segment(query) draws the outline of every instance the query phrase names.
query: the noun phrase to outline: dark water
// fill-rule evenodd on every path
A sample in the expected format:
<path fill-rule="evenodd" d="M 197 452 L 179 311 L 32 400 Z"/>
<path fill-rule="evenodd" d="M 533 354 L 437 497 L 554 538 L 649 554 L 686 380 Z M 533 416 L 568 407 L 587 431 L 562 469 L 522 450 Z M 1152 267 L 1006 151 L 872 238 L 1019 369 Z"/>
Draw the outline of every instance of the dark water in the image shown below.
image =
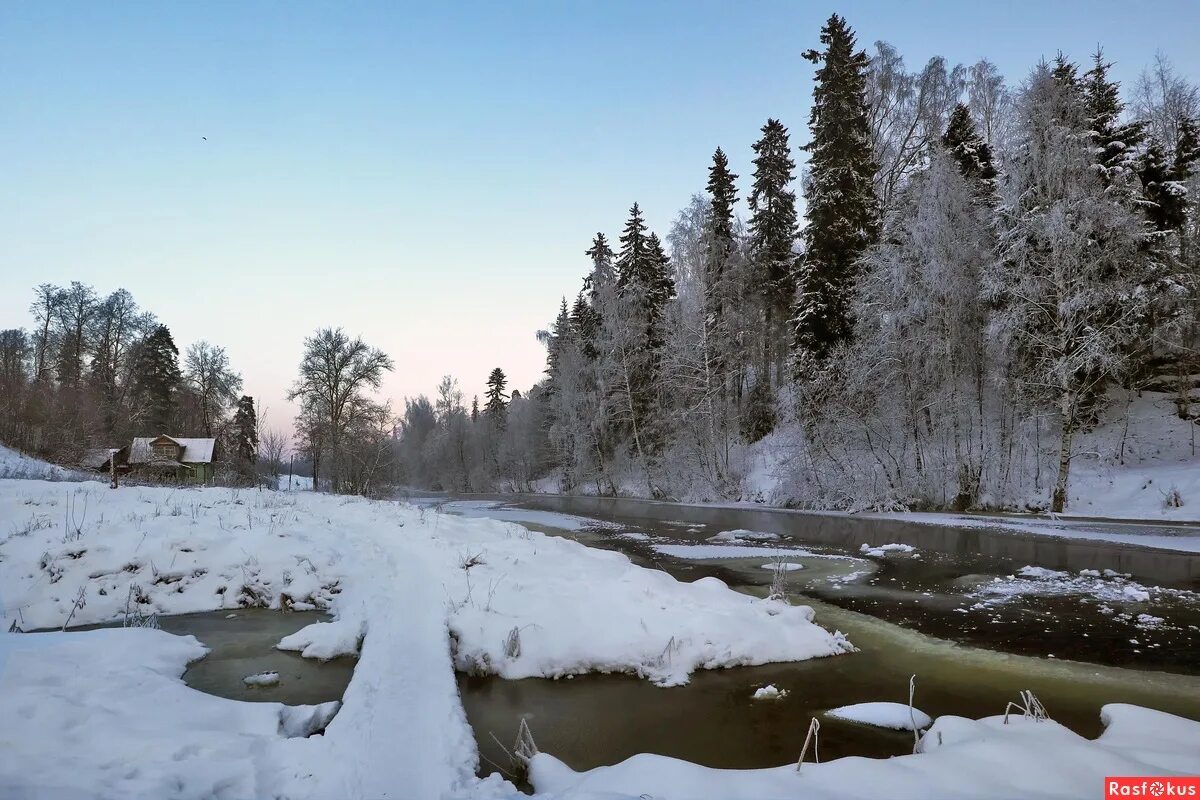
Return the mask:
<path fill-rule="evenodd" d="M 308 705 L 340 700 L 351 677 L 356 661 L 352 658 L 338 658 L 325 662 L 304 658 L 298 654 L 274 649 L 279 640 L 314 622 L 328 621 L 331 617 L 319 612 L 284 612 L 258 608 L 247 608 L 234 611 L 225 610 L 159 617 L 160 629 L 176 635 L 193 635 L 211 651 L 203 658 L 190 664 L 183 676 L 184 683 L 199 691 L 236 700 L 281 702 L 290 705 Z M 280 683 L 270 686 L 246 686 L 244 677 L 264 672 L 278 672 Z"/>
<path fill-rule="evenodd" d="M 662 569 L 685 581 L 713 575 L 736 587 L 767 586 L 771 574 L 760 566 L 768 560 L 687 561 L 658 554 L 652 545 L 664 543 L 703 543 L 718 532 L 739 528 L 780 534 L 780 539 L 770 545 L 797 546 L 862 559 L 842 571 L 870 569 L 874 572 L 848 583 L 828 582 L 829 561 L 798 558 L 807 568 L 789 576 L 789 583 L 804 595 L 953 642 L 1018 654 L 1070 659 L 1140 669 L 1200 674 L 1200 580 L 1178 578 L 1200 562 L 1200 555 L 1152 550 L 1096 541 L 1068 541 L 1006 533 L 840 516 L 699 507 L 646 503 L 656 518 L 632 517 L 611 513 L 602 518 L 615 529 L 592 529 L 572 533 L 541 526 L 544 532 L 571 536 L 591 546 L 623 551 L 639 564 Z M 1070 572 L 1110 569 L 1135 576 L 1144 586 L 1165 587 L 1150 603 L 1104 600 L 1088 595 L 1023 595 L 980 609 L 973 606 L 991 597 L 977 595 L 980 587 L 996 578 L 1006 580 L 1027 564 Z M 866 557 L 858 550 L 864 543 L 874 546 L 894 542 L 917 546 L 920 557 Z M 633 530 L 653 536 L 652 541 L 630 540 L 617 534 Z M 1141 613 L 1163 619 L 1150 629 L 1137 621 Z M 593 502 L 604 498 L 547 498 L 556 504 L 563 499 Z M 674 520 L 657 519 L 669 510 L 676 512 Z M 613 501 L 623 505 L 642 501 Z"/>
<path fill-rule="evenodd" d="M 934 717 L 945 714 L 976 717 L 1000 713 L 1023 690 L 1033 690 L 1056 720 L 1091 738 L 1101 733 L 1100 706 L 1110 702 L 1129 702 L 1200 719 L 1200 656 L 1190 624 L 1200 623 L 1195 599 L 1127 607 L 1152 611 L 1165 620 L 1161 629 L 1145 631 L 1117 618 L 1099 611 L 1104 604 L 1077 597 L 1019 597 L 985 611 L 968 611 L 978 584 L 1030 564 L 1069 569 L 1139 568 L 1143 575 L 1175 576 L 1175 586 L 1191 586 L 1190 568 L 1125 547 L 1075 543 L 1007 543 L 1008 535 L 971 531 L 965 544 L 950 531 L 920 524 L 873 531 L 876 522 L 828 518 L 814 531 L 739 511 L 660 506 L 656 517 L 604 514 L 611 527 L 568 531 L 544 524 L 522 522 L 528 527 L 626 553 L 636 562 L 690 581 L 712 575 L 747 593 L 764 594 L 772 576 L 760 559 L 683 560 L 656 553 L 651 545 L 666 542 L 698 543 L 723 530 L 741 528 L 778 533 L 785 538 L 771 545 L 801 545 L 856 557 L 861 543 L 905 542 L 921 549 L 921 558 L 819 559 L 787 556 L 806 568 L 786 575 L 792 602 L 811 604 L 821 625 L 847 633 L 859 652 L 806 662 L 695 673 L 689 686 L 663 690 L 631 676 L 583 676 L 568 680 L 504 680 L 461 676 L 459 689 L 482 754 L 481 775 L 504 768 L 520 719 L 525 718 L 539 747 L 578 769 L 613 763 L 640 752 L 660 753 L 715 767 L 752 768 L 775 766 L 797 759 L 811 717 L 821 718 L 821 758 L 855 755 L 881 757 L 911 752 L 913 735 L 824 718 L 823 712 L 838 705 L 879 700 L 906 702 L 909 675 L 917 674 L 916 706 Z M 753 690 L 769 683 L 789 692 L 783 700 L 751 700 Z M 647 533 L 652 541 L 622 538 L 621 531 Z M 865 573 L 846 583 L 847 573 Z M 572 505 L 561 511 L 586 513 Z"/>

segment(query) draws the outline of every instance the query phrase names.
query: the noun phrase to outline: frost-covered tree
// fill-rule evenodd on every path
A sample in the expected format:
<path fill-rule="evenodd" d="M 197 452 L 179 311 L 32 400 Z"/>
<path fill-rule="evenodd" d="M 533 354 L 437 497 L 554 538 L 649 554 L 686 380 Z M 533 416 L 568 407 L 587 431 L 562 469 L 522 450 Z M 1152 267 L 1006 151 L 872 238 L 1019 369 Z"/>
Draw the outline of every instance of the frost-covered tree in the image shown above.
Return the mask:
<path fill-rule="evenodd" d="M 928 147 L 942 135 L 949 113 L 965 87 L 967 70 L 960 65 L 949 69 L 943 57 L 934 57 L 919 71 L 910 73 L 906 70 L 902 56 L 888 42 L 878 41 L 866 70 L 864 91 L 871 151 L 876 167 L 873 177 L 876 192 L 882 211 L 890 210 L 894 199 L 909 174 L 921 167 Z"/>
<path fill-rule="evenodd" d="M 994 341 L 1011 363 L 1027 402 L 1052 408 L 1058 419 L 1057 474 L 1051 500 L 1052 510 L 1061 512 L 1066 504 L 1074 441 L 1100 385 L 1121 376 L 1154 294 L 1157 265 L 1145 250 L 1147 228 L 1137 212 L 1105 191 L 1104 181 L 1096 168 L 1088 105 L 1071 65 L 1061 58 L 1052 65 L 1041 65 L 1034 71 L 1020 98 L 1016 122 L 1021 146 L 1005 187 L 1000 266 L 986 278 L 989 292 L 1000 307 L 992 327 Z"/>
<path fill-rule="evenodd" d="M 850 306 L 858 257 L 875 241 L 879 224 L 879 209 L 873 182 L 876 167 L 871 150 L 868 108 L 864 95 L 866 70 L 869 62 L 864 52 L 856 50 L 853 32 L 842 18 L 834 14 L 820 33 L 824 51 L 809 50 L 804 57 L 819 65 L 815 77 L 814 100 L 810 119 L 811 139 L 806 148 L 810 154 L 809 172 L 805 187 L 807 225 L 804 231 L 805 248 L 793 315 L 794 345 L 800 359 L 820 361 L 851 334 Z"/>
<path fill-rule="evenodd" d="M 981 292 L 981 277 L 989 267 L 994 248 L 990 207 L 981 200 L 991 188 L 972 159 L 965 167 L 958 152 L 934 145 L 929 155 L 927 168 L 911 176 L 887 221 L 879 243 L 865 253 L 857 301 L 855 344 L 845 358 L 851 392 L 844 405 L 858 409 L 864 419 L 857 450 L 871 452 L 867 431 L 875 430 L 874 447 L 889 454 L 879 461 L 895 494 L 937 497 L 941 503 L 967 509 L 978 497 L 987 459 L 986 403 L 989 397 L 984 348 L 988 306 Z"/>

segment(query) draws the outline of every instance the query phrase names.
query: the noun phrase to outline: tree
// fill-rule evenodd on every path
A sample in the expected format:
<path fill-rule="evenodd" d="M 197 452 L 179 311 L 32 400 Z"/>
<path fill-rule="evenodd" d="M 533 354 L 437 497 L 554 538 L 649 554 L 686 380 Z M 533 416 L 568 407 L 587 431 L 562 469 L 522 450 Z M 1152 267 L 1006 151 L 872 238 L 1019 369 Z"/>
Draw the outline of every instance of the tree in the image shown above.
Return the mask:
<path fill-rule="evenodd" d="M 951 115 L 942 143 L 948 153 L 957 163 L 960 173 L 967 179 L 986 183 L 989 187 L 995 179 L 997 174 L 992 159 L 991 149 L 984 139 L 977 133 L 968 108 L 961 103 L 956 105 Z"/>
<path fill-rule="evenodd" d="M 252 397 L 244 395 L 238 401 L 231 428 L 232 452 L 238 471 L 243 474 L 248 474 L 252 466 L 257 463 L 259 449 L 258 414 Z"/>
<path fill-rule="evenodd" d="M 60 311 L 65 301 L 65 292 L 60 287 L 45 282 L 35 288 L 35 301 L 30 305 L 30 312 L 34 318 L 36 325 L 32 338 L 34 351 L 34 381 L 42 382 L 50 379 L 52 354 L 55 341 L 54 336 L 56 323 L 60 316 Z"/>
<path fill-rule="evenodd" d="M 504 426 L 507 409 L 507 398 L 505 391 L 507 379 L 501 368 L 497 367 L 491 371 L 486 382 L 486 402 L 484 412 L 499 428 Z M 565 310 L 565 300 L 563 306 Z"/>
<path fill-rule="evenodd" d="M 1005 188 L 1000 265 L 987 279 L 988 289 L 999 309 L 993 324 L 994 341 L 1015 366 L 1016 378 L 1029 402 L 1049 404 L 1057 414 L 1059 425 L 1058 469 L 1051 500 L 1052 511 L 1062 511 L 1066 504 L 1074 441 L 1089 403 L 1100 396 L 1097 387 L 1121 374 L 1156 297 L 1154 254 L 1144 247 L 1148 230 L 1136 211 L 1105 191 L 1104 178 L 1097 172 L 1086 99 L 1070 65 L 1060 58 L 1053 66 L 1043 64 L 1035 70 L 1021 98 L 1017 122 L 1022 144 Z"/>
<path fill-rule="evenodd" d="M 879 224 L 879 209 L 873 184 L 875 165 L 872 158 L 867 106 L 864 96 L 866 54 L 855 50 L 855 36 L 842 18 L 834 14 L 822 30 L 823 52 L 807 51 L 804 58 L 820 65 L 815 76 L 814 100 L 810 119 L 811 141 L 805 148 L 810 153 L 809 174 L 805 187 L 807 226 L 804 231 L 805 249 L 793 319 L 795 348 L 802 359 L 824 360 L 834 347 L 851 335 L 850 303 L 856 274 L 856 260 L 875 241 Z"/>
<path fill-rule="evenodd" d="M 280 477 L 282 460 L 287 452 L 290 436 L 284 431 L 273 428 L 264 428 L 259 439 L 259 456 L 258 463 L 265 464 L 271 476 L 277 479 Z"/>
<path fill-rule="evenodd" d="M 184 378 L 198 400 L 201 413 L 201 422 L 205 437 L 211 437 L 215 426 L 235 399 L 242 386 L 241 376 L 231 369 L 225 350 L 202 340 L 189 346 L 185 355 Z"/>
<path fill-rule="evenodd" d="M 1109 80 L 1107 76 L 1111 63 L 1104 61 L 1103 53 L 1099 48 L 1093 56 L 1093 66 L 1083 77 L 1081 88 L 1086 109 L 1087 122 L 1094 150 L 1094 156 L 1103 184 L 1128 197 L 1132 190 L 1132 183 L 1137 174 L 1137 149 L 1145 138 L 1144 123 L 1139 120 L 1121 123 L 1124 104 L 1120 99 L 1119 84 Z"/>
<path fill-rule="evenodd" d="M 750 245 L 759 283 L 763 317 L 761 348 L 762 361 L 759 379 L 770 385 L 773 378 L 771 367 L 782 363 L 783 345 L 782 327 L 795 292 L 795 256 L 796 226 L 795 194 L 790 188 L 795 164 L 791 157 L 787 130 L 777 119 L 769 119 L 761 130 L 762 136 L 754 145 L 754 181 L 748 201 L 750 210 Z"/>
<path fill-rule="evenodd" d="M 342 451 L 343 437 L 348 427 L 359 416 L 371 410 L 365 391 L 380 388 L 384 373 L 395 368 L 392 359 L 380 350 L 369 347 L 360 337 L 351 339 L 342 329 L 324 328 L 305 340 L 299 376 L 289 392 L 289 400 L 299 399 L 314 421 L 318 421 L 323 432 L 323 460 L 330 465 L 330 485 L 333 492 L 342 490 Z"/>
<path fill-rule="evenodd" d="M 939 138 L 945 128 L 947 116 L 966 85 L 966 71 L 961 65 L 948 69 L 944 58 L 935 55 L 919 72 L 908 72 L 898 51 L 889 43 L 880 41 L 875 43 L 875 54 L 869 60 L 865 75 L 864 97 L 866 104 L 870 146 L 876 168 L 873 179 L 881 210 L 890 210 L 897 194 L 910 174 L 921 167 L 929 146 Z"/>
<path fill-rule="evenodd" d="M 1194 120 L 1200 116 L 1200 87 L 1181 76 L 1168 58 L 1160 52 L 1156 54 L 1154 64 L 1142 71 L 1133 91 L 1133 111 L 1135 119 L 1146 120 L 1150 135 L 1166 147 L 1170 147 L 1180 140 L 1182 132 L 1181 125 L 1183 120 Z"/>
<path fill-rule="evenodd" d="M 706 188 L 710 198 L 710 208 L 707 220 L 704 296 L 704 308 L 705 324 L 711 337 L 725 329 L 725 307 L 727 299 L 727 291 L 724 273 L 734 250 L 734 209 L 737 199 L 735 182 L 738 176 L 729 169 L 727 157 L 720 147 L 714 153 Z"/>
<path fill-rule="evenodd" d="M 166 433 L 172 425 L 181 377 L 178 361 L 178 351 L 168 328 L 164 325 L 158 325 L 138 346 L 134 361 L 134 393 L 137 409 L 145 428 L 154 433 Z"/>
<path fill-rule="evenodd" d="M 61 386 L 78 390 L 84 374 L 85 359 L 89 348 L 88 335 L 92 318 L 96 310 L 97 300 L 93 287 L 73 280 L 68 289 L 64 290 L 60 296 L 57 321 L 59 349 L 58 377 Z"/>

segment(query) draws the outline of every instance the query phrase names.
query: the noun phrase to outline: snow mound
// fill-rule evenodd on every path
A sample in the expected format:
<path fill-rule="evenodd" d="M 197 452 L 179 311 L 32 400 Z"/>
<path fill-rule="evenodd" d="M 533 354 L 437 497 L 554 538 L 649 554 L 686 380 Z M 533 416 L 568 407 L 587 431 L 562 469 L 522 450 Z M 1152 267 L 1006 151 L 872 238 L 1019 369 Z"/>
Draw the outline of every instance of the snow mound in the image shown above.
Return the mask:
<path fill-rule="evenodd" d="M 761 532 L 742 529 L 724 531 L 706 539 L 710 542 L 760 541 L 775 541 L 781 538 L 779 534 L 767 532 Z"/>
<path fill-rule="evenodd" d="M 696 800 L 751 800 L 801 797 L 810 800 L 880 797 L 882 786 L 891 800 L 927 800 L 931 798 L 966 798 L 990 800 L 1037 797 L 1043 800 L 1080 800 L 1095 797 L 1106 775 L 1200 774 L 1200 722 L 1136 706 L 1115 704 L 1102 707 L 1101 718 L 1107 728 L 1099 738 L 1091 741 L 1054 722 L 997 716 L 974 720 L 951 716 L 940 717 L 922 737 L 916 754 L 880 759 L 848 757 L 822 763 L 788 764 L 776 768 L 748 770 L 710 768 L 659 755 L 639 754 L 615 765 L 577 772 L 545 752 L 532 757 L 530 779 L 536 791 L 558 797 L 654 797 Z"/>
<path fill-rule="evenodd" d="M 896 553 L 913 554 L 917 550 L 913 546 L 901 543 L 891 543 L 874 546 L 865 543 L 860 546 L 860 552 L 866 555 L 877 557 L 883 557 L 890 553 Z"/>
<path fill-rule="evenodd" d="M 770 700 L 783 699 L 790 693 L 785 689 L 780 689 L 772 684 L 757 689 L 752 695 L 752 699 L 758 700 L 765 699 Z"/>
<path fill-rule="evenodd" d="M 892 702 L 864 702 L 827 710 L 826 715 L 837 719 L 896 730 L 913 730 L 915 726 L 918 731 L 930 727 L 932 720 L 926 713 L 914 708 L 910 710 L 908 705 Z"/>
<path fill-rule="evenodd" d="M 279 674 L 276 672 L 262 672 L 255 674 L 246 676 L 242 679 L 244 684 L 251 687 L 272 686 L 279 684 Z"/>

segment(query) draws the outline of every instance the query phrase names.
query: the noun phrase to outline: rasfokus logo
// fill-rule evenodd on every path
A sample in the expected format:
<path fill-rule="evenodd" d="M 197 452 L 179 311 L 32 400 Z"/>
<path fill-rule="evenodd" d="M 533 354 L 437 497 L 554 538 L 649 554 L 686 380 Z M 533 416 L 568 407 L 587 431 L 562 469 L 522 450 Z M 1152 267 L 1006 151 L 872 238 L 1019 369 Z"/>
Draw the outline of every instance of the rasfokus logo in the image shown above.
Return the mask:
<path fill-rule="evenodd" d="M 1185 777 L 1181 776 L 1149 776 L 1123 777 L 1105 777 L 1104 782 L 1105 787 L 1104 800 L 1115 800 L 1119 798 L 1164 798 L 1194 798 L 1200 800 L 1200 776 Z"/>

